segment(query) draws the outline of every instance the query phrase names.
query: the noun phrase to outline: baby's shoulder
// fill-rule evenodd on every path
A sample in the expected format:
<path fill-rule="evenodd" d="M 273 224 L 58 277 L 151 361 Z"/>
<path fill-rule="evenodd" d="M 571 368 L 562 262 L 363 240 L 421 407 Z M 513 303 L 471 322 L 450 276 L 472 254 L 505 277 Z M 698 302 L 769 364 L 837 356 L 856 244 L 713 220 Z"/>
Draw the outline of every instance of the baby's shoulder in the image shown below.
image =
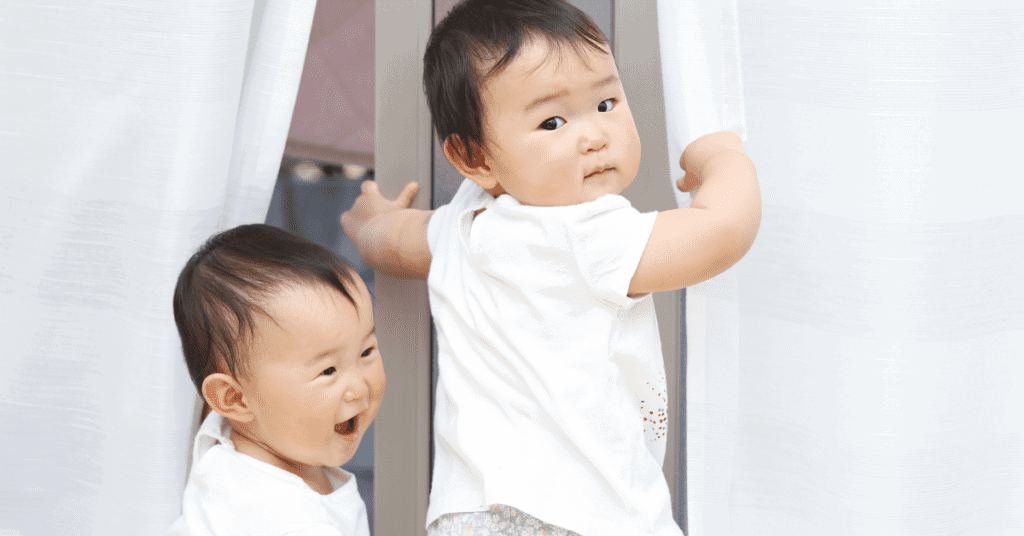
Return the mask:
<path fill-rule="evenodd" d="M 300 512 L 309 510 L 311 491 L 305 489 L 286 475 L 280 474 L 284 471 L 247 457 L 228 446 L 219 444 L 210 448 L 199 462 L 191 476 L 187 487 L 191 487 L 200 501 L 214 508 L 226 511 L 237 511 L 242 516 L 249 516 L 256 512 Z"/>

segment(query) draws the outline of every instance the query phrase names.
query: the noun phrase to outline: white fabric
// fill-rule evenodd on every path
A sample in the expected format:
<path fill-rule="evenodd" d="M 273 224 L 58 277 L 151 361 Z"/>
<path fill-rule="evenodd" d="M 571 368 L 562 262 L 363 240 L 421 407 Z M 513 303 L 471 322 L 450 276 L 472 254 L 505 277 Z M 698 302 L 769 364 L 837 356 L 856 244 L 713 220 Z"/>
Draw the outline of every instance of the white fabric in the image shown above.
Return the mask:
<path fill-rule="evenodd" d="M 340 468 L 324 468 L 334 490 L 330 495 L 322 495 L 310 488 L 299 476 L 236 451 L 231 436 L 230 421 L 212 411 L 204 421 L 195 438 L 193 450 L 193 465 L 183 496 L 183 513 L 168 532 L 168 536 L 370 536 L 365 506 L 358 492 L 355 476 Z"/>
<path fill-rule="evenodd" d="M 25 534 L 162 535 L 179 514 L 193 424 L 195 392 L 185 369 L 171 311 L 171 295 L 178 272 L 194 249 L 213 232 L 239 224 L 264 221 L 289 124 L 314 5 L 314 0 L 266 0 L 251 40 L 253 0 L 146 2 L 83 2 L 76 0 L 4 0 L 0 15 L 0 208 L 0 370 L 0 531 Z M 245 67 L 250 41 L 253 46 L 248 73 Z"/>
<path fill-rule="evenodd" d="M 451 203 L 434 211 L 427 232 L 432 258 L 428 282 L 431 310 L 437 330 L 439 370 L 435 411 L 433 480 L 426 524 L 446 513 L 484 510 L 491 504 L 508 504 L 548 523 L 590 536 L 633 534 L 679 535 L 680 531 L 673 521 L 667 485 L 661 471 L 664 455 L 665 375 L 652 297 L 627 298 L 628 286 L 652 230 L 656 213 L 639 214 L 622 196 L 608 195 L 587 203 L 563 207 L 525 207 L 506 194 L 495 199 L 473 182 L 465 179 Z"/>
<path fill-rule="evenodd" d="M 743 96 L 748 152 L 758 168 L 764 203 L 761 231 L 750 253 L 725 277 L 687 291 L 687 450 L 688 532 L 691 536 L 766 535 L 954 534 L 972 536 L 1024 534 L 1024 221 L 1020 123 L 1024 120 L 1024 6 L 1016 0 L 942 0 L 928 3 L 740 0 L 732 12 L 728 1 L 686 1 L 701 17 L 666 19 L 670 2 L 659 2 L 662 47 L 676 46 L 699 28 L 710 50 L 737 36 L 743 64 Z M 727 109 L 722 95 L 711 92 L 701 112 L 678 110 L 667 118 L 678 148 L 703 133 L 730 125 L 701 123 L 697 119 Z M 682 97 L 669 92 L 670 80 L 691 78 L 688 65 L 664 61 L 666 100 Z M 735 63 L 734 56 L 704 52 L 706 66 Z M 736 20 L 739 32 L 725 31 Z"/>
<path fill-rule="evenodd" d="M 685 527 L 689 536 L 703 535 L 705 526 L 710 525 L 722 531 L 707 534 L 728 534 L 730 515 L 728 497 L 731 481 L 737 400 L 737 347 L 739 338 L 736 301 L 737 285 L 735 272 L 739 265 L 710 280 L 688 287 L 685 292 L 686 351 L 685 442 Z M 746 140 L 746 126 L 737 34 L 736 6 L 734 0 L 658 0 L 657 6 L 670 173 L 672 179 L 684 175 L 678 160 L 686 146 L 701 135 L 722 130 L 731 130 Z M 680 207 L 689 206 L 690 194 L 681 192 L 672 185 Z"/>

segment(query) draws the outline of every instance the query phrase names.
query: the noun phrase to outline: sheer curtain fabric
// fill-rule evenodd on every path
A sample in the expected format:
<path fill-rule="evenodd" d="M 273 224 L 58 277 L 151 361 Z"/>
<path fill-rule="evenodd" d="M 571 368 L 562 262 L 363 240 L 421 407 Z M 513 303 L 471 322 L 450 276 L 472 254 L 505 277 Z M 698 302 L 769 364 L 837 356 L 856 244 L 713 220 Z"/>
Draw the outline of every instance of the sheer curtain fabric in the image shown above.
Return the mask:
<path fill-rule="evenodd" d="M 239 223 L 263 222 L 280 161 L 300 77 L 315 1 L 253 0 L 150 2 L 79 2 L 71 0 L 12 0 L 0 10 L 0 288 L 0 430 L 0 534 L 163 534 L 180 510 L 196 398 L 183 363 L 171 312 L 171 297 L 178 270 L 208 235 Z"/>
<path fill-rule="evenodd" d="M 747 134 L 745 144 L 758 169 L 765 208 L 760 233 L 747 258 L 718 278 L 687 290 L 687 478 L 689 535 L 947 534 L 988 536 L 1024 533 L 1024 177 L 1019 161 L 1024 113 L 1024 6 L 1011 0 L 897 2 L 661 0 L 659 18 L 671 155 L 703 133 L 728 127 Z"/>

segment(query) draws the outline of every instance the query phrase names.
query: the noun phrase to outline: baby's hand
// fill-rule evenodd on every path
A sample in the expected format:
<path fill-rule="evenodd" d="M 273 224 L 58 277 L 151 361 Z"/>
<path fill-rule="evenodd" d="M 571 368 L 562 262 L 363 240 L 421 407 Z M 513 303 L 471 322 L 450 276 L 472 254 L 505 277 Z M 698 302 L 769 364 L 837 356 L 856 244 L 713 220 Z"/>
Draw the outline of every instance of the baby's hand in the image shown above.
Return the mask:
<path fill-rule="evenodd" d="M 730 131 L 721 131 L 702 136 L 690 143 L 684 151 L 680 158 L 680 165 L 685 172 L 685 176 L 677 180 L 677 186 L 681 191 L 688 192 L 696 190 L 704 180 L 704 166 L 712 156 L 724 151 L 736 151 L 740 153 L 744 153 L 742 142 L 738 135 Z"/>
<path fill-rule="evenodd" d="M 366 179 L 361 186 L 361 194 L 355 201 L 352 208 L 342 213 L 340 220 L 344 231 L 359 249 L 364 237 L 360 236 L 363 231 L 371 228 L 378 219 L 391 212 L 408 208 L 418 192 L 419 185 L 413 181 L 406 185 L 394 201 L 390 201 L 382 195 L 374 181 Z"/>

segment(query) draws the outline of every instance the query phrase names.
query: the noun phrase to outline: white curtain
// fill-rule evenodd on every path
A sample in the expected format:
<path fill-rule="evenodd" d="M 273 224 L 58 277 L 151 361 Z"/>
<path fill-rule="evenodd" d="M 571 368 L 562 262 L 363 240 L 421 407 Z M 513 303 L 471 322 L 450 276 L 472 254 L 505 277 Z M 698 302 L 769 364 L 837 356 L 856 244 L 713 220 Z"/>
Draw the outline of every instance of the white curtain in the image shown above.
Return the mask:
<path fill-rule="evenodd" d="M 0 341 L 0 535 L 162 534 L 179 513 L 194 415 L 195 393 L 185 369 L 171 312 L 171 295 L 178 271 L 197 246 L 212 233 L 242 223 L 263 222 L 279 166 L 301 72 L 315 0 L 132 1 L 6 0 L 0 14 Z"/>
<path fill-rule="evenodd" d="M 1024 535 L 1024 173 L 1019 156 L 1024 150 L 1024 6 L 1017 0 L 872 1 L 658 0 L 670 154 L 677 155 L 688 142 L 706 132 L 727 128 L 746 134 L 745 145 L 758 169 L 764 204 L 761 232 L 747 257 L 723 276 L 687 290 L 687 519 L 690 536 L 751 535 Z"/>

